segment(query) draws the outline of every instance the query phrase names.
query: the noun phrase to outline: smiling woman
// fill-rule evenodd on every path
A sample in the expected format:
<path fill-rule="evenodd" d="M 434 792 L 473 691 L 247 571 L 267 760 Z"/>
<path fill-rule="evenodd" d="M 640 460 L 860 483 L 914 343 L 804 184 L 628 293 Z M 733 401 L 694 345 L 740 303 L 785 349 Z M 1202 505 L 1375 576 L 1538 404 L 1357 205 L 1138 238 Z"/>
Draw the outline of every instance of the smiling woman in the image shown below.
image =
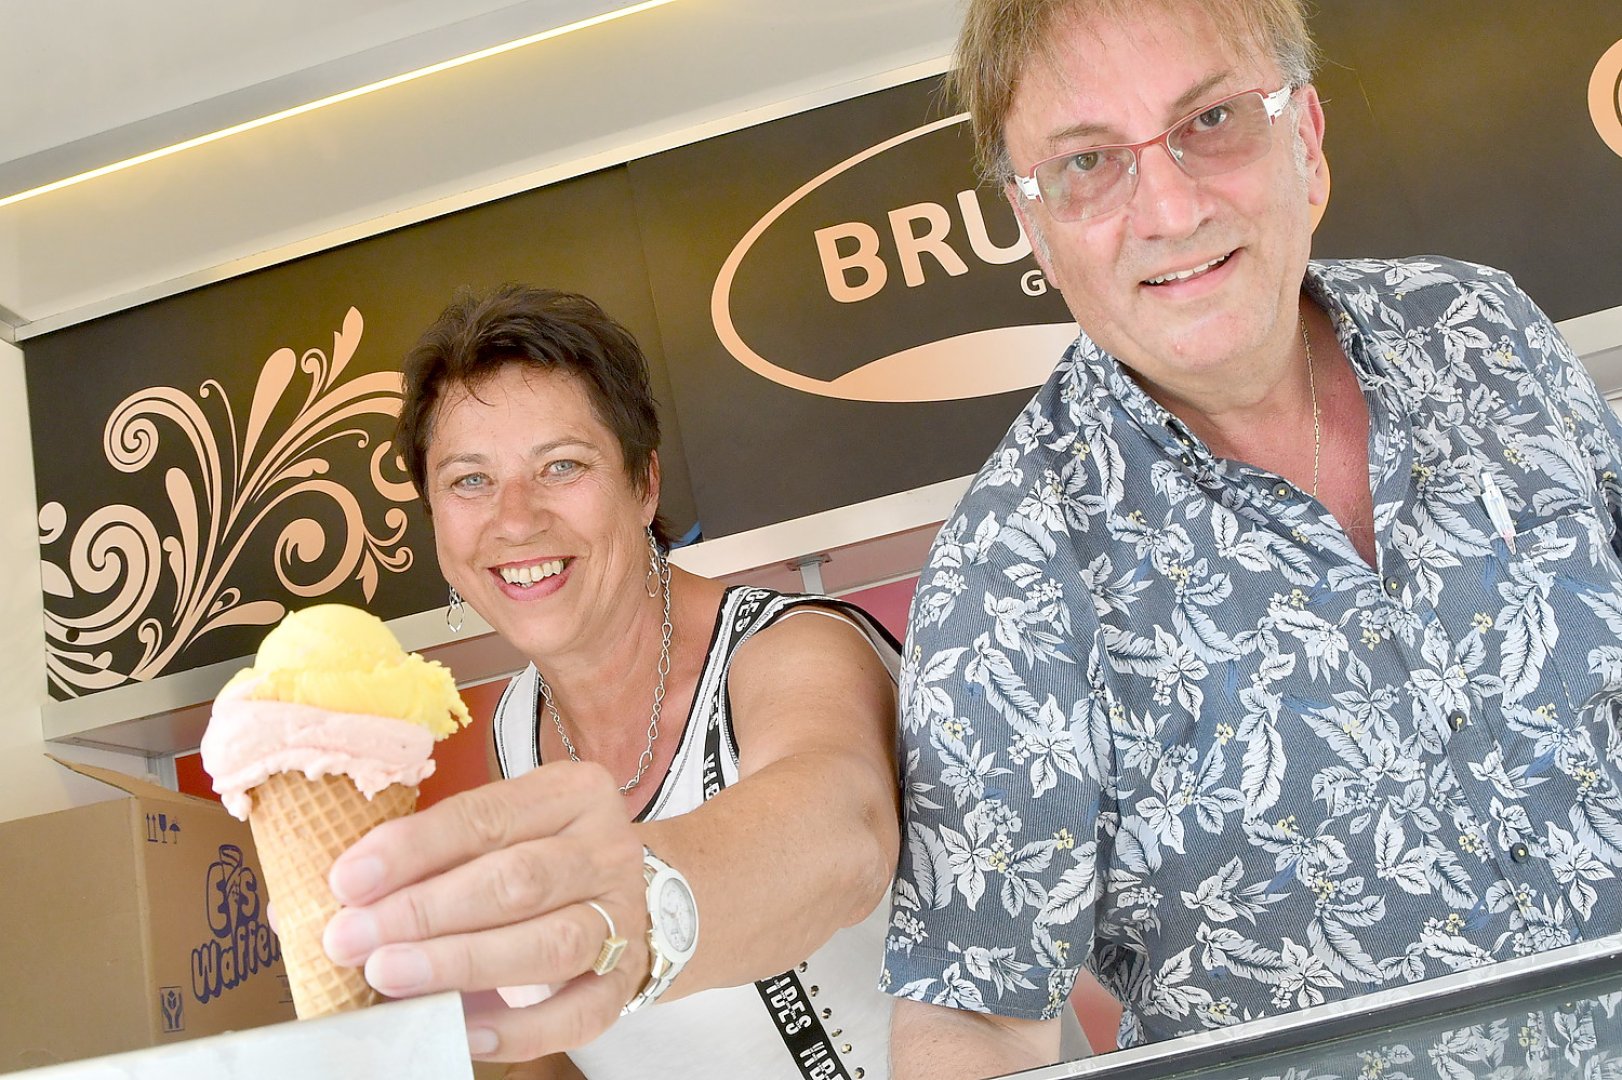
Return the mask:
<path fill-rule="evenodd" d="M 889 1008 L 875 986 L 888 910 L 881 903 L 898 854 L 893 640 L 861 611 L 829 599 L 723 586 L 670 566 L 659 518 L 658 425 L 644 359 L 634 339 L 592 301 L 574 294 L 511 286 L 449 306 L 408 357 L 397 443 L 434 524 L 438 557 L 456 605 L 464 600 L 532 661 L 505 693 L 493 719 L 492 783 L 372 833 L 343 856 L 333 872 L 333 889 L 348 906 L 327 926 L 326 950 L 393 997 L 454 988 L 468 993 L 469 1042 L 477 1057 L 538 1061 L 525 1076 L 797 1078 L 807 1074 L 885 1077 Z"/>
<path fill-rule="evenodd" d="M 623 608 L 646 602 L 644 595 L 617 597 L 611 583 L 645 574 L 650 566 L 649 541 L 658 491 L 656 457 L 647 456 L 640 472 L 630 471 L 618 441 L 598 416 L 581 377 L 509 364 L 484 379 L 477 388 L 452 390 L 438 411 L 425 484 L 441 570 L 454 588 L 505 638 L 530 656 L 582 651 L 595 655 L 608 643 L 589 636 L 599 632 L 618 633 L 620 620 L 604 618 L 603 602 Z M 593 619 L 585 609 L 560 617 L 559 608 L 577 609 L 583 604 L 599 609 Z M 581 588 L 565 589 L 577 577 Z"/>

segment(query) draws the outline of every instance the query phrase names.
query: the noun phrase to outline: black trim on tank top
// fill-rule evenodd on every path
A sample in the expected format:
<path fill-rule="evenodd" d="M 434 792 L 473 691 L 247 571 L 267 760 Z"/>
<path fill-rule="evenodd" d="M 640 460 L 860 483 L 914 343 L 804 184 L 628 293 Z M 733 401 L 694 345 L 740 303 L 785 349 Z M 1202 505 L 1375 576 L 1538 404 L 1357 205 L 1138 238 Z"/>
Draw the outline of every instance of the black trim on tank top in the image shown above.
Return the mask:
<path fill-rule="evenodd" d="M 773 1025 L 804 1080 L 851 1080 L 850 1074 L 818 1016 L 805 987 L 792 968 L 778 976 L 757 981 L 755 985 Z"/>

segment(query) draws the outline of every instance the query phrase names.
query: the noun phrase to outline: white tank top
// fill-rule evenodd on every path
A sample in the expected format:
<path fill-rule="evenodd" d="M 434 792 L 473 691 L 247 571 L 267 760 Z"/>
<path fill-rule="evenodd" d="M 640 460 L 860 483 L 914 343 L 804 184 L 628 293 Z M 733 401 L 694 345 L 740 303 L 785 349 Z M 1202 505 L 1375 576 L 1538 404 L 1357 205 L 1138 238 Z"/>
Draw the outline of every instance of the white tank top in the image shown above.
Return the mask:
<path fill-rule="evenodd" d="M 607 1033 L 569 1056 L 589 1080 L 887 1080 L 891 999 L 877 990 L 890 904 L 884 901 L 863 923 L 838 931 L 828 943 L 790 971 L 744 986 L 712 989 L 649 1008 L 617 1021 Z M 842 612 L 865 633 L 895 679 L 899 666 L 899 647 L 887 632 L 857 607 L 824 597 L 786 595 L 755 587 L 733 587 L 726 590 L 680 746 L 660 788 L 638 820 L 664 820 L 690 811 L 738 779 L 739 757 L 730 714 L 727 674 L 734 652 L 755 633 L 792 614 Z M 502 775 L 511 779 L 539 765 L 539 698 L 534 665 L 512 679 L 496 710 L 493 734 Z M 785 904 L 784 918 L 792 918 L 793 905 Z"/>

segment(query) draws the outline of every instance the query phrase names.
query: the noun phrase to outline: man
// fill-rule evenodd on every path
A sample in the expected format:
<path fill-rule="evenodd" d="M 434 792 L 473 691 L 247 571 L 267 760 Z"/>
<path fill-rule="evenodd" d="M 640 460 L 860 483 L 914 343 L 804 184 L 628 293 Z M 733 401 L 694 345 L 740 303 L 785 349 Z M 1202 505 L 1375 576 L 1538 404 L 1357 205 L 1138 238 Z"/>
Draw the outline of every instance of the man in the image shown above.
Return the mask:
<path fill-rule="evenodd" d="M 987 160 L 1084 332 L 988 462 L 936 542 L 919 584 L 902 687 L 907 827 L 883 982 L 897 1001 L 893 1050 L 897 1077 L 981 1077 L 1055 1060 L 1057 1020 L 1084 966 L 1125 1006 L 1120 1043 L 1133 1045 L 1436 976 L 1622 929 L 1622 803 L 1616 711 L 1622 688 L 1622 572 L 1616 551 L 1619 427 L 1566 343 L 1504 274 L 1442 259 L 1308 265 L 1312 221 L 1327 197 L 1323 110 L 1310 80 L 1314 53 L 1297 0 L 971 0 L 957 79 Z"/>

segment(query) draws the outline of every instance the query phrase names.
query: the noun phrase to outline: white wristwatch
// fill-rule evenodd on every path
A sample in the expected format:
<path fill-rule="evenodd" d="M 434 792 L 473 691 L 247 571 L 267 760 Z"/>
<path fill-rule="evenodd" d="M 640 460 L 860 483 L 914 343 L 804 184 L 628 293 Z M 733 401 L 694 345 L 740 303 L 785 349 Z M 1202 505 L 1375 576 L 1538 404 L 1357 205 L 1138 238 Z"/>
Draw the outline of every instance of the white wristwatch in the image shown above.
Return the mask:
<path fill-rule="evenodd" d="M 651 969 L 647 984 L 621 1009 L 621 1016 L 628 1015 L 657 1000 L 675 980 L 696 949 L 699 926 L 698 912 L 691 888 L 683 875 L 644 846 L 643 865 L 650 925 L 648 936 Z"/>

